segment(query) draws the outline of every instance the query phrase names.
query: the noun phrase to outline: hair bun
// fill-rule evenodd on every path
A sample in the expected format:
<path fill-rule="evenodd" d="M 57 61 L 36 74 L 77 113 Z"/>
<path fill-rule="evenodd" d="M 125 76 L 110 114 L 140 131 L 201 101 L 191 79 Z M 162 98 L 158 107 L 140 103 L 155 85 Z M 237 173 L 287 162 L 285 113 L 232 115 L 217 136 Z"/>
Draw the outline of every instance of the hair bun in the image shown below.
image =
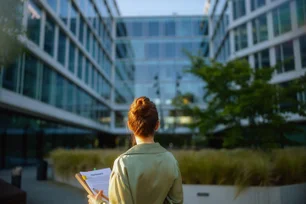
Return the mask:
<path fill-rule="evenodd" d="M 142 97 L 138 98 L 135 102 L 133 107 L 132 108 L 133 115 L 134 114 L 138 116 L 146 117 L 146 116 L 152 105 L 151 106 L 151 102 L 149 98 L 145 97 Z"/>
<path fill-rule="evenodd" d="M 145 103 L 144 98 L 139 98 L 136 103 L 137 106 L 141 106 Z"/>

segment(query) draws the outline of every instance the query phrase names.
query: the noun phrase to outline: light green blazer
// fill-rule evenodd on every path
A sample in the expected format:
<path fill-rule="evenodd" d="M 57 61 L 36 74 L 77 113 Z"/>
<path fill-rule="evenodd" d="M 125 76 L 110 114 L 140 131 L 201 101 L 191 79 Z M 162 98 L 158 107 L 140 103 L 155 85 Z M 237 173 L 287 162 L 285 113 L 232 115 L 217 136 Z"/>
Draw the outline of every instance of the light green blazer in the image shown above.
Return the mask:
<path fill-rule="evenodd" d="M 162 203 L 178 204 L 183 203 L 183 199 L 182 182 L 178 164 L 174 156 L 158 143 L 153 143 L 151 144 L 140 144 L 133 147 L 123 154 L 121 155 L 115 160 L 110 180 L 109 193 L 110 204 L 164 204 Z"/>

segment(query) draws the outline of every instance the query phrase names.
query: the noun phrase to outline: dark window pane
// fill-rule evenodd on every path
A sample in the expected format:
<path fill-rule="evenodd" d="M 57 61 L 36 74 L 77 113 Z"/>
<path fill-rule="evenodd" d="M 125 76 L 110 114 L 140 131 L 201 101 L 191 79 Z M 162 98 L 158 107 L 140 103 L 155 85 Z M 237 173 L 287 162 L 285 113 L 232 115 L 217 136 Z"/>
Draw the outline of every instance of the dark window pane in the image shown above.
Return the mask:
<path fill-rule="evenodd" d="M 175 43 L 166 43 L 164 44 L 165 48 L 165 58 L 175 58 L 176 54 L 175 53 L 176 48 L 175 50 Z"/>
<path fill-rule="evenodd" d="M 134 22 L 133 25 L 133 31 L 132 35 L 136 37 L 144 36 L 143 35 L 143 24 L 140 22 Z"/>
<path fill-rule="evenodd" d="M 306 0 L 296 0 L 297 10 L 298 25 L 300 26 L 304 26 L 306 23 Z"/>
<path fill-rule="evenodd" d="M 192 25 L 191 20 L 181 20 L 180 22 L 179 20 L 178 27 L 178 35 L 181 36 L 191 36 L 192 34 Z"/>
<path fill-rule="evenodd" d="M 79 50 L 78 61 L 78 73 L 77 71 L 78 78 L 82 80 L 83 78 L 83 72 L 82 74 L 83 70 L 83 56 L 81 52 Z"/>
<path fill-rule="evenodd" d="M 146 57 L 149 59 L 159 58 L 159 44 L 157 43 L 147 43 L 146 46 Z"/>
<path fill-rule="evenodd" d="M 167 21 L 166 23 L 165 21 L 164 30 L 164 35 L 167 36 L 174 36 L 176 35 L 176 31 L 175 22 L 173 21 Z"/>
<path fill-rule="evenodd" d="M 159 36 L 159 22 L 149 22 L 148 25 L 148 36 Z"/>
<path fill-rule="evenodd" d="M 32 98 L 36 98 L 37 79 L 37 75 L 38 71 L 37 66 L 38 66 L 38 62 L 36 58 L 34 56 L 27 54 L 25 57 L 24 75 L 23 86 L 23 95 L 28 96 Z"/>
<path fill-rule="evenodd" d="M 77 22 L 78 14 L 76 11 L 76 9 L 73 5 L 71 8 L 70 23 L 70 29 L 72 32 L 73 33 L 76 35 L 76 26 Z"/>
<path fill-rule="evenodd" d="M 47 2 L 49 5 L 53 10 L 54 11 L 56 12 L 57 8 L 57 0 L 47 0 Z"/>
<path fill-rule="evenodd" d="M 80 18 L 79 29 L 79 34 L 78 38 L 79 36 L 79 40 L 82 44 L 83 43 L 84 33 L 84 23 L 82 18 Z"/>
<path fill-rule="evenodd" d="M 42 94 L 41 92 L 42 97 L 41 100 L 46 103 L 51 104 L 52 91 L 52 87 L 53 85 L 52 80 L 54 73 L 47 65 L 44 65 L 43 72 L 43 80 L 42 78 L 43 83 L 42 88 Z"/>
<path fill-rule="evenodd" d="M 270 58 L 269 49 L 265 49 L 267 50 L 263 50 L 261 53 L 261 57 L 262 65 L 260 65 L 264 68 L 265 67 L 270 67 Z"/>
<path fill-rule="evenodd" d="M 5 67 L 2 69 L 3 73 L 3 87 L 12 91 L 17 91 L 17 84 L 18 64 L 18 60 L 16 60 L 16 61 L 6 67 Z"/>
<path fill-rule="evenodd" d="M 45 27 L 44 50 L 49 54 L 52 56 L 54 55 L 54 48 L 55 28 L 55 24 L 53 20 L 52 21 L 48 15 L 46 18 L 46 19 Z"/>
<path fill-rule="evenodd" d="M 28 8 L 27 27 L 27 37 L 31 40 L 38 45 L 39 45 L 40 39 L 40 33 L 41 15 L 41 9 L 33 2 L 35 1 L 29 1 L 28 4 Z"/>
<path fill-rule="evenodd" d="M 280 14 L 279 12 L 280 18 L 280 22 L 279 22 L 281 26 L 281 33 L 283 33 L 287 32 L 291 30 L 291 18 L 290 5 L 290 1 L 289 3 L 283 4 L 280 8 Z"/>
<path fill-rule="evenodd" d="M 88 84 L 89 84 L 89 80 L 90 74 L 89 76 L 90 72 L 89 74 L 90 68 L 90 63 L 86 58 L 85 71 L 85 83 Z"/>
<path fill-rule="evenodd" d="M 284 70 L 287 71 L 294 70 L 295 68 L 293 53 L 294 53 L 293 48 L 293 42 L 291 41 L 289 41 L 283 44 L 283 56 L 284 66 Z"/>
<path fill-rule="evenodd" d="M 69 49 L 69 65 L 68 67 L 70 72 L 74 73 L 75 63 L 75 47 L 72 41 L 70 41 L 69 46 L 70 44 Z"/>
<path fill-rule="evenodd" d="M 63 108 L 64 104 L 64 79 L 61 75 L 57 73 L 56 76 L 56 107 L 61 108 Z"/>
<path fill-rule="evenodd" d="M 68 20 L 68 0 L 62 0 L 58 1 L 60 2 L 60 18 L 61 18 L 63 22 L 67 24 Z"/>
<path fill-rule="evenodd" d="M 305 68 L 306 68 L 306 35 L 304 35 L 300 37 L 300 49 L 301 53 L 302 67 Z"/>
<path fill-rule="evenodd" d="M 66 37 L 64 33 L 60 30 L 59 32 L 58 47 L 58 60 L 64 67 L 65 65 L 65 61 L 66 45 Z"/>

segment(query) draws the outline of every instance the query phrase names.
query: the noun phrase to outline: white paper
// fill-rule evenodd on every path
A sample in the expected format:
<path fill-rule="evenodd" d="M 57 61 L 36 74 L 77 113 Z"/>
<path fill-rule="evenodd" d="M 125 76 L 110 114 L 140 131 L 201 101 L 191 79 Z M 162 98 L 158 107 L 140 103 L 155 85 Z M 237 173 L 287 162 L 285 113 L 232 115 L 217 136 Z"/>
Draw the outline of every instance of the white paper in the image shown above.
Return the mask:
<path fill-rule="evenodd" d="M 86 176 L 86 180 L 85 180 L 87 184 L 93 193 L 94 191 L 95 195 L 97 191 L 103 190 L 103 194 L 108 197 L 108 193 L 109 181 L 111 173 L 111 169 L 109 168 L 104 168 L 106 169 L 102 169 L 91 171 L 85 172 L 81 172 L 79 173 L 83 176 Z"/>

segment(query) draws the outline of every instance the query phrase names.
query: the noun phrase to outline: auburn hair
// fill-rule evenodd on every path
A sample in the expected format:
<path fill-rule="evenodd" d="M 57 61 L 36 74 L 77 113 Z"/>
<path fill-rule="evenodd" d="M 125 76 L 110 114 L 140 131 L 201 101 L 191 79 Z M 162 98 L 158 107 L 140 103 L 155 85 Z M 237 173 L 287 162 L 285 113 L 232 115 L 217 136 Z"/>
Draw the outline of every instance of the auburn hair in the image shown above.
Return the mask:
<path fill-rule="evenodd" d="M 143 96 L 134 100 L 130 107 L 128 114 L 128 126 L 130 130 L 134 133 L 134 135 L 145 137 L 152 136 L 154 133 L 159 119 L 158 114 L 158 112 L 154 103 L 148 98 L 144 96 Z"/>

